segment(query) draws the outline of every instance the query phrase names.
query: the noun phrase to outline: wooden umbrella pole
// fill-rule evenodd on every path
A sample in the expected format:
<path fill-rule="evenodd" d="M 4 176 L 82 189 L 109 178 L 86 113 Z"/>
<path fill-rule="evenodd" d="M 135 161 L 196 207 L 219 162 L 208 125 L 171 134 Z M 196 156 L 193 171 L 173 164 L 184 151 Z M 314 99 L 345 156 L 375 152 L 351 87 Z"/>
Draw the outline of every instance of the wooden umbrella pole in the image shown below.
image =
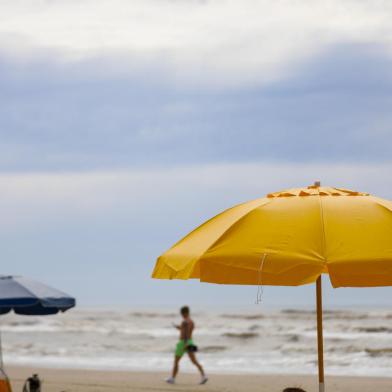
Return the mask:
<path fill-rule="evenodd" d="M 318 351 L 318 365 L 319 387 L 319 392 L 325 392 L 324 379 L 324 367 L 323 344 L 323 321 L 322 298 L 322 278 L 321 276 L 317 279 L 316 286 L 317 308 L 317 329 Z"/>

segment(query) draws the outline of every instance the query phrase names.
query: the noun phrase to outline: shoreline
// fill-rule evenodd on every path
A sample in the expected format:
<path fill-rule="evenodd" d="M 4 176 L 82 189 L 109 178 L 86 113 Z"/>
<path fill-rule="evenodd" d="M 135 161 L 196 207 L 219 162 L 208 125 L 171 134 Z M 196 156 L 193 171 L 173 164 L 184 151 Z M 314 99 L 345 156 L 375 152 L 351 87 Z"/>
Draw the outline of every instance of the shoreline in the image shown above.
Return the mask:
<path fill-rule="evenodd" d="M 104 371 L 98 370 L 71 369 L 37 368 L 25 366 L 6 366 L 6 370 L 9 377 L 14 391 L 22 390 L 24 379 L 37 372 L 43 381 L 43 391 L 48 392 L 72 391 L 77 392 L 109 392 L 114 391 L 123 392 L 127 391 L 140 392 L 181 390 L 181 392 L 192 391 L 199 388 L 206 392 L 224 391 L 229 392 L 241 392 L 245 390 L 249 392 L 281 392 L 283 388 L 291 386 L 304 388 L 306 392 L 318 390 L 316 375 L 269 375 L 209 374 L 210 379 L 207 385 L 203 386 L 197 385 L 199 378 L 198 373 L 180 373 L 176 385 L 169 385 L 163 382 L 168 373 L 147 371 L 143 372 L 108 370 Z M 326 389 L 335 392 L 374 392 L 388 392 L 392 390 L 392 378 L 380 377 L 326 376 Z"/>

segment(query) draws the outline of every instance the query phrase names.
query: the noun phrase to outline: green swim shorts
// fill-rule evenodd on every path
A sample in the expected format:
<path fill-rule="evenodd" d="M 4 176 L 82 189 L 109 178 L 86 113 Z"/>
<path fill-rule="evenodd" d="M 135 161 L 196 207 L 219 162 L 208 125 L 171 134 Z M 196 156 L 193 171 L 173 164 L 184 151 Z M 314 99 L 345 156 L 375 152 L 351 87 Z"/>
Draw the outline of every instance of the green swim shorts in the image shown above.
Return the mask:
<path fill-rule="evenodd" d="M 190 345 L 194 345 L 194 344 L 192 339 L 188 339 L 185 343 L 185 340 L 181 340 L 177 343 L 175 351 L 175 355 L 178 357 L 182 357 L 187 351 L 186 347 Z"/>

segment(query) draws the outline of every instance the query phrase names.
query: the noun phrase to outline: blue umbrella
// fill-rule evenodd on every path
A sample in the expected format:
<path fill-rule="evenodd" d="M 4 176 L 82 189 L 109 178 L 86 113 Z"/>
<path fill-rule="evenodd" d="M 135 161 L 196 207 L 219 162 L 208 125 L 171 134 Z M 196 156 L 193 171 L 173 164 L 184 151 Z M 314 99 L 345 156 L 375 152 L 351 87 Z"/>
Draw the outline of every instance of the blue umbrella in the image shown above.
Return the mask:
<path fill-rule="evenodd" d="M 74 298 L 60 291 L 30 279 L 18 276 L 0 276 L 0 314 L 4 314 L 14 310 L 15 313 L 23 315 L 48 315 L 55 314 L 59 312 L 63 312 L 75 306 L 76 302 Z"/>
<path fill-rule="evenodd" d="M 12 310 L 16 313 L 22 315 L 50 315 L 65 311 L 75 306 L 76 302 L 74 298 L 56 289 L 30 279 L 18 276 L 6 276 L 0 275 L 0 314 L 6 314 Z M 1 342 L 0 337 L 0 371 L 7 384 L 7 389 L 11 391 L 8 377 L 4 371 L 3 366 Z"/>

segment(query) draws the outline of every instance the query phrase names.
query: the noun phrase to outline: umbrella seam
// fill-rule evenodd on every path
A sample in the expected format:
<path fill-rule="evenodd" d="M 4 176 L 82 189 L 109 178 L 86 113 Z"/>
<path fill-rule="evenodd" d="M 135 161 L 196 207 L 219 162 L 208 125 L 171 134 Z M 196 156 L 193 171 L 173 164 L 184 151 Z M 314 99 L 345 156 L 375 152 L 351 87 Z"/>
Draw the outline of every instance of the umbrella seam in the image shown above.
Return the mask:
<path fill-rule="evenodd" d="M 254 208 L 249 211 L 231 225 L 209 246 L 197 259 L 197 261 L 199 261 L 217 244 L 229 231 L 231 229 L 241 221 L 244 219 L 251 213 L 255 210 L 266 205 L 272 203 L 272 198 L 271 200 L 264 198 L 265 199 L 261 199 L 266 202 L 263 204 L 261 204 Z"/>
<path fill-rule="evenodd" d="M 193 272 L 197 262 L 199 262 L 204 256 L 233 226 L 243 219 L 249 214 L 257 208 L 261 207 L 272 202 L 272 200 L 265 198 L 260 198 L 260 204 L 253 208 L 242 216 L 235 222 L 231 225 L 210 245 L 207 248 L 201 255 L 193 260 L 194 265 L 192 266 L 191 273 Z M 214 219 L 225 212 L 248 203 L 246 202 L 232 207 L 216 215 L 205 222 L 193 230 L 183 238 L 173 245 L 170 249 L 175 248 L 177 244 L 178 244 L 184 240 L 201 227 L 207 224 Z M 169 266 L 173 270 L 178 273 L 187 268 L 178 269 L 174 268 L 166 262 L 165 265 Z M 259 199 L 254 199 L 257 200 Z"/>
<path fill-rule="evenodd" d="M 14 278 L 12 278 L 16 284 L 20 286 L 25 291 L 33 296 L 33 299 L 37 299 L 36 300 L 35 304 L 37 304 L 41 302 L 39 298 L 31 291 L 24 286 L 17 280 Z M 22 307 L 25 305 L 18 305 L 14 307 Z"/>
<path fill-rule="evenodd" d="M 327 262 L 326 253 L 326 237 L 325 228 L 324 213 L 321 196 L 319 193 L 318 198 L 319 196 L 320 214 L 321 225 L 322 235 L 322 250 L 323 254 L 324 262 Z"/>
<path fill-rule="evenodd" d="M 45 297 L 40 298 L 40 297 L 35 294 L 30 290 L 16 280 L 14 279 L 15 282 L 26 291 L 32 295 L 36 300 L 35 305 L 39 304 L 44 308 L 52 308 L 55 306 L 47 306 L 45 303 Z M 14 308 L 21 307 L 25 307 L 25 305 L 16 305 L 12 307 Z M 47 299 L 51 299 L 55 301 L 57 299 L 54 297 L 46 297 Z M 65 307 L 63 306 L 62 306 L 56 305 L 55 307 L 59 308 L 60 309 Z M 62 292 L 60 293 L 64 295 L 65 296 L 67 296 L 68 295 Z"/>
<path fill-rule="evenodd" d="M 45 299 L 49 299 L 56 300 L 56 297 L 40 297 L 20 283 L 19 282 L 18 280 L 14 279 L 15 282 L 29 293 L 34 297 L 37 299 L 36 304 L 41 304 L 42 307 L 47 308 L 51 308 L 54 306 L 47 306 L 44 304 L 45 300 Z M 68 294 L 64 293 L 63 291 L 59 290 L 56 289 L 56 291 L 65 297 L 68 297 Z M 51 289 L 50 287 L 42 283 L 40 284 L 45 287 Z M 56 307 L 61 308 L 61 306 L 58 306 Z M 22 279 L 24 278 L 22 277 L 21 277 Z M 36 280 L 35 283 L 37 283 Z"/>
<path fill-rule="evenodd" d="M 250 203 L 259 199 L 254 199 L 250 201 L 241 203 L 231 207 L 215 215 L 209 219 L 202 223 L 192 230 L 182 238 L 172 245 L 168 250 L 170 250 L 174 248 L 189 237 L 195 232 L 212 221 L 216 218 L 223 214 L 232 210 L 236 208 L 244 205 L 248 203 Z M 269 199 L 266 198 L 261 198 L 259 198 L 264 201 Z"/>
<path fill-rule="evenodd" d="M 14 279 L 14 281 L 26 291 L 32 295 L 37 299 L 37 302 L 35 303 L 41 303 L 41 299 L 33 292 L 20 283 L 19 281 Z"/>

